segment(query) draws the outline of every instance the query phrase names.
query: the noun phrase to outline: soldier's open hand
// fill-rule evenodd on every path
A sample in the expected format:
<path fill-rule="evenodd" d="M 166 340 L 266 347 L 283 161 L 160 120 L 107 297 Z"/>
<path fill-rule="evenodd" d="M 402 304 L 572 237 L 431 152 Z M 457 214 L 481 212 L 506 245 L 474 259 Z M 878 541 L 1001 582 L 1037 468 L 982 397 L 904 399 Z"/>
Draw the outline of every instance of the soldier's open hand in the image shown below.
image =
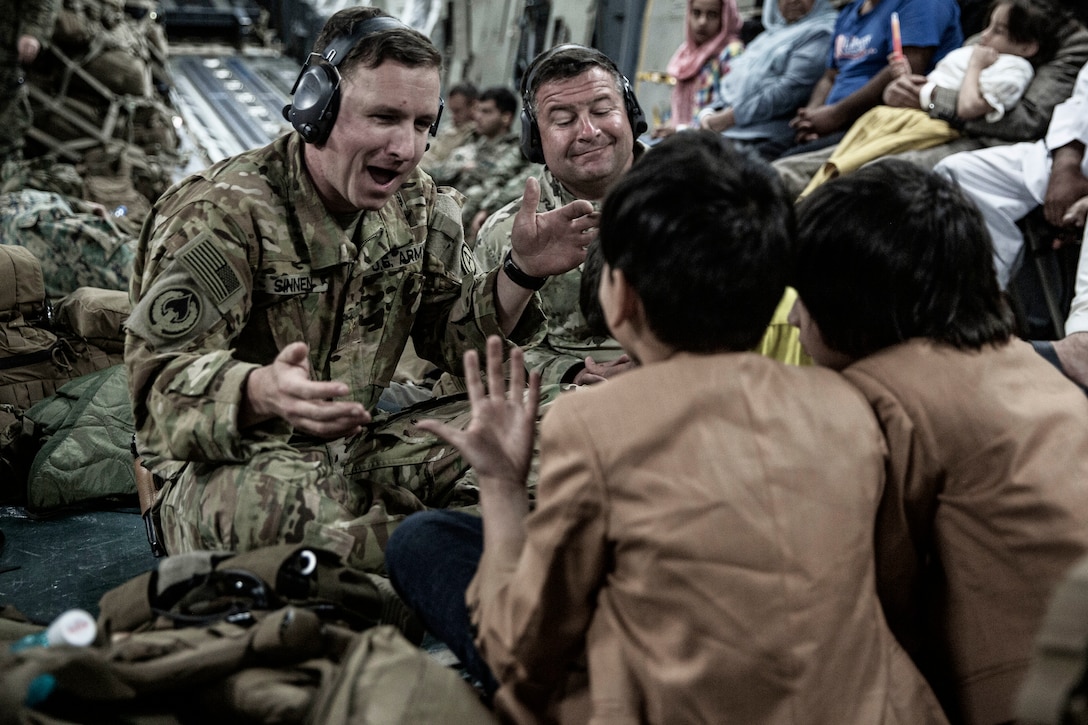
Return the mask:
<path fill-rule="evenodd" d="M 240 419 L 243 427 L 278 417 L 288 422 L 298 431 L 326 439 L 332 439 L 358 434 L 371 420 L 370 414 L 360 402 L 335 400 L 350 394 L 350 390 L 345 383 L 337 381 L 315 381 L 311 378 L 308 346 L 301 342 L 295 342 L 283 348 L 272 363 L 256 369 L 248 376 Z"/>
<path fill-rule="evenodd" d="M 599 214 L 589 201 L 577 200 L 552 211 L 540 213 L 536 212 L 540 196 L 539 181 L 531 176 L 526 182 L 521 207 L 515 218 L 511 234 L 511 243 L 515 261 L 526 274 L 537 277 L 544 277 L 561 274 L 575 268 L 585 260 L 587 246 L 596 239 Z"/>

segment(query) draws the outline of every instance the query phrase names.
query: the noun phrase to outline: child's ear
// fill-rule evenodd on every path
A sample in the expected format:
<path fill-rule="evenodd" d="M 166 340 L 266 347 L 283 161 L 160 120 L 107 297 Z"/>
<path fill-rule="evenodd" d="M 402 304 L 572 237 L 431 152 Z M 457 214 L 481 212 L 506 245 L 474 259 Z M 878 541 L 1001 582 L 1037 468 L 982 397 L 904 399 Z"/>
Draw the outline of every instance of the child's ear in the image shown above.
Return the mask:
<path fill-rule="evenodd" d="M 609 276 L 608 282 L 604 293 L 610 296 L 609 303 L 605 307 L 606 322 L 609 328 L 613 330 L 626 323 L 630 323 L 635 317 L 641 314 L 641 302 L 635 290 L 630 284 L 622 270 L 606 266 L 602 272 Z"/>
<path fill-rule="evenodd" d="M 1036 57 L 1040 49 L 1038 41 L 1032 41 L 1026 42 L 1024 58 L 1029 60 Z"/>

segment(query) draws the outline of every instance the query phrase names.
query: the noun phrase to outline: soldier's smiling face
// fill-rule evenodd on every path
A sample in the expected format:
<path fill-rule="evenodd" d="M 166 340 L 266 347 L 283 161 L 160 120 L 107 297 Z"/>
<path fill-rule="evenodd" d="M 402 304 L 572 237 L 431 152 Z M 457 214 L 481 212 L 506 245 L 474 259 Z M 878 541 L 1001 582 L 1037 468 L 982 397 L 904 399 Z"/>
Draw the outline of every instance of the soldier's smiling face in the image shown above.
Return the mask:
<path fill-rule="evenodd" d="M 584 199 L 600 199 L 633 161 L 633 133 L 616 77 L 602 67 L 593 67 L 574 77 L 545 82 L 537 89 L 535 113 L 538 123 L 543 154 L 548 167 L 558 180 L 573 193 Z"/>
<path fill-rule="evenodd" d="M 438 115 L 440 87 L 439 73 L 436 67 L 410 67 L 394 61 L 386 61 L 375 68 L 356 66 L 341 84 L 339 112 L 327 141 L 322 146 L 306 145 L 307 168 L 326 207 L 335 213 L 380 209 L 393 196 L 420 161 L 427 145 L 430 127 Z"/>

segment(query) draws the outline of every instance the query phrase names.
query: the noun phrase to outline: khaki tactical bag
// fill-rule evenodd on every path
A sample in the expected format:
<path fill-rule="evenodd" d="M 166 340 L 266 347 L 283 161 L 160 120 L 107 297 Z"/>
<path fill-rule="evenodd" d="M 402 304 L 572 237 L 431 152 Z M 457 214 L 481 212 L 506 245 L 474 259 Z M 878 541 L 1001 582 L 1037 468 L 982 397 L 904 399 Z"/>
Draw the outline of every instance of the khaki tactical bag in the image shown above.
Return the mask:
<path fill-rule="evenodd" d="M 120 356 L 112 356 L 74 335 L 59 334 L 51 328 L 53 312 L 46 298 L 41 264 L 27 248 L 0 243 L 0 331 L 0 404 L 7 404 L 22 412 L 54 392 L 71 379 L 108 367 L 121 361 Z M 9 424 L 15 419 L 11 415 L 0 412 L 0 427 Z"/>
<path fill-rule="evenodd" d="M 0 399 L 0 502 L 23 503 L 26 499 L 26 481 L 39 439 L 26 426 L 33 426 L 23 417 L 33 406 L 52 396 L 67 382 L 122 363 L 121 344 L 111 327 L 126 314 L 127 303 L 109 295 L 86 293 L 63 305 L 66 319 L 113 346 L 109 352 L 56 323 L 52 306 L 46 296 L 42 268 L 39 261 L 29 249 L 20 246 L 0 244 Z"/>
<path fill-rule="evenodd" d="M 389 596 L 375 583 L 378 578 L 347 567 L 332 552 L 299 545 L 281 545 L 234 556 L 227 552 L 193 552 L 164 559 L 157 570 L 133 579 L 106 594 L 100 602 L 97 641 L 90 647 L 42 647 L 13 652 L 0 641 L 0 723 L 191 723 L 218 722 L 350 725 L 453 723 L 484 724 L 497 722 L 473 688 L 459 675 L 411 642 L 389 620 Z"/>

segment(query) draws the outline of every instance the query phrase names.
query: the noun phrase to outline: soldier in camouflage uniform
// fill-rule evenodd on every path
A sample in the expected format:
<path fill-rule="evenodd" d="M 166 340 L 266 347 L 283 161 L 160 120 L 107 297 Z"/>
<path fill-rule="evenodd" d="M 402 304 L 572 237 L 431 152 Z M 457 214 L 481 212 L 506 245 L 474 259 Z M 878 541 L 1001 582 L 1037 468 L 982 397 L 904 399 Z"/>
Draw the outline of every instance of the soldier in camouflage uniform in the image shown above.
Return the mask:
<path fill-rule="evenodd" d="M 633 138 L 641 133 L 636 101 L 628 89 L 625 99 L 625 81 L 613 62 L 596 50 L 567 45 L 557 52 L 544 51 L 523 78 L 523 102 L 538 131 L 540 152 L 546 164 L 534 181 L 526 184 L 524 198 L 513 201 L 485 220 L 476 239 L 475 255 L 485 267 L 501 261 L 524 212 L 524 199 L 533 198 L 538 212 L 590 203 L 594 218 L 601 199 L 644 150 Z M 580 306 L 582 268 L 548 280 L 540 290 L 541 303 L 548 320 L 546 336 L 540 343 L 524 349 L 527 366 L 541 373 L 543 384 L 584 384 L 598 382 L 629 368 L 631 363 L 613 338 L 589 326 Z M 788 324 L 788 313 L 796 296 L 793 290 L 788 290 L 757 352 L 795 365 L 812 363 L 799 344 L 797 330 Z M 445 375 L 436 387 L 441 393 L 459 389 L 458 382 Z M 600 95 L 587 94 L 587 90 L 599 87 Z M 590 295 L 595 299 L 595 280 Z"/>
<path fill-rule="evenodd" d="M 21 159 L 26 133 L 32 125 L 32 116 L 22 68 L 32 63 L 37 58 L 42 46 L 51 36 L 60 4 L 59 0 L 0 0 L 0 16 L 4 17 L 3 26 L 3 36 L 0 40 L 0 95 L 4 122 L 0 128 L 0 162 Z"/>
<path fill-rule="evenodd" d="M 372 412 L 410 336 L 418 353 L 445 369 L 458 372 L 465 348 L 482 348 L 487 335 L 501 335 L 510 343 L 526 343 L 541 327 L 542 317 L 529 289 L 514 280 L 565 272 L 585 260 L 585 224 L 567 215 L 547 215 L 517 240 L 511 257 L 518 270 L 480 273 L 462 235 L 458 194 L 438 187 L 417 167 L 438 114 L 440 55 L 428 39 L 372 7 L 350 7 L 331 16 L 303 73 L 325 71 L 310 65 L 339 60 L 339 112 L 319 131 L 301 124 L 268 146 L 223 161 L 183 181 L 160 198 L 141 235 L 133 282 L 126 354 L 139 453 L 165 483 L 156 503 L 168 552 L 213 548 L 244 550 L 280 542 L 304 542 L 331 549 L 356 566 L 372 570 L 382 567 L 382 548 L 392 526 L 411 511 L 449 504 L 463 466 L 455 450 L 415 428 L 413 419 L 423 415 L 468 422 L 466 401 L 440 401 L 425 411 L 411 409 L 390 418 Z"/>
<path fill-rule="evenodd" d="M 474 131 L 469 141 L 454 150 L 446 160 L 426 169 L 437 183 L 456 187 L 465 197 L 461 218 L 467 227 L 481 206 L 481 202 L 496 188 L 501 187 L 529 164 L 521 152 L 518 134 L 510 131 L 518 109 L 516 95 L 506 87 L 496 86 L 484 90 L 477 100 L 474 112 Z"/>
<path fill-rule="evenodd" d="M 613 62 L 594 48 L 567 46 L 557 51 L 544 51 L 524 77 L 532 86 L 522 88 L 526 113 L 539 130 L 540 147 L 546 166 L 526 182 L 523 196 L 488 217 L 478 233 L 475 250 L 477 259 L 486 267 L 502 261 L 518 226 L 533 209 L 540 214 L 560 209 L 579 209 L 586 215 L 594 237 L 600 201 L 644 149 L 634 139 L 644 128 L 633 128 L 638 118 L 625 107 L 624 78 Z M 540 290 L 541 305 L 549 322 L 544 340 L 524 350 L 527 367 L 541 372 L 543 384 L 598 382 L 631 366 L 621 347 L 611 337 L 591 335 L 579 307 L 580 269 L 549 279 Z"/>

